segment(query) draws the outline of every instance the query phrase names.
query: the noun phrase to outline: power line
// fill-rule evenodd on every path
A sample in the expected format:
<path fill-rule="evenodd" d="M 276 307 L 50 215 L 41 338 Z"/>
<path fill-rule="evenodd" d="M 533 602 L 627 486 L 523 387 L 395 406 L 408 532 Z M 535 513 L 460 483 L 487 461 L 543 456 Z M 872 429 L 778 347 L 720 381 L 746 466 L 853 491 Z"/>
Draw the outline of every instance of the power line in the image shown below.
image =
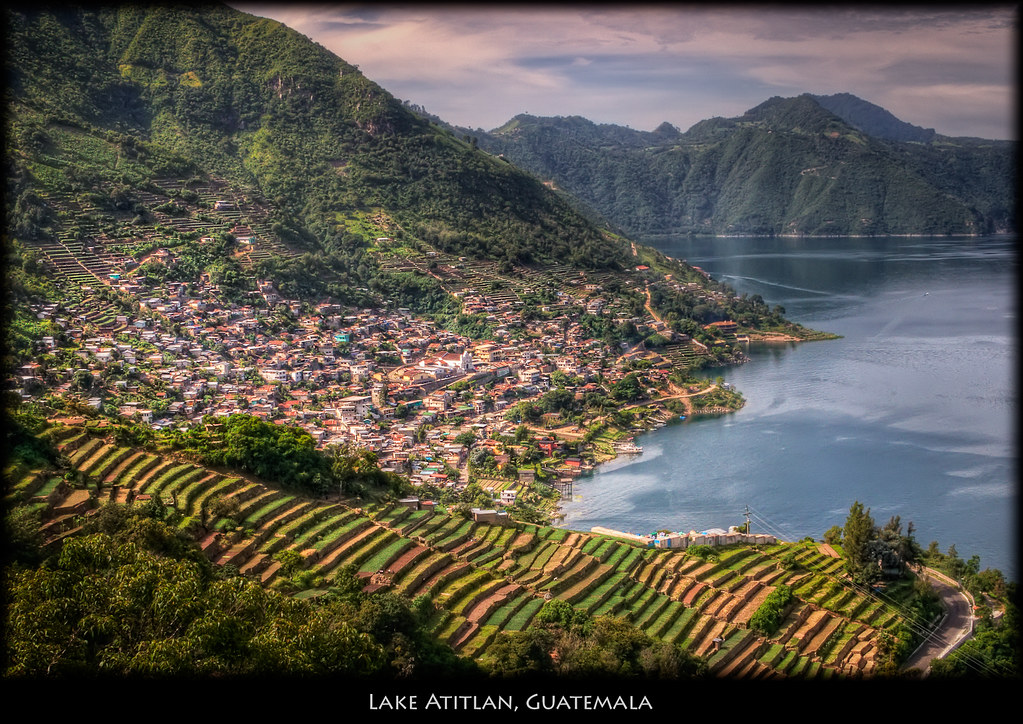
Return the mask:
<path fill-rule="evenodd" d="M 795 541 L 801 537 L 796 534 L 786 525 L 774 522 L 768 519 L 756 509 L 752 508 L 752 516 L 761 524 L 768 528 L 779 540 L 786 540 Z"/>
<path fill-rule="evenodd" d="M 923 639 L 922 643 L 934 639 L 937 635 L 937 629 L 918 622 L 919 617 L 886 595 L 876 594 L 873 590 L 849 580 L 848 585 L 866 595 L 894 608 L 901 613 L 906 620 L 906 626 Z M 998 671 L 992 667 L 983 659 L 967 653 L 960 652 L 960 657 L 966 665 L 979 673 L 987 673 L 994 676 L 1000 675 Z"/>
<path fill-rule="evenodd" d="M 921 615 L 885 593 L 877 592 L 872 587 L 866 587 L 849 579 L 839 579 L 832 575 L 818 571 L 817 573 L 848 587 L 885 606 L 893 608 L 902 618 L 907 628 L 922 639 L 922 643 L 934 639 L 937 635 L 937 627 L 933 628 L 921 619 Z M 986 673 L 993 676 L 1000 676 L 999 672 L 988 664 L 985 660 L 960 650 L 959 657 L 966 666 L 979 673 Z M 746 505 L 746 514 L 751 516 L 780 540 L 786 539 L 786 535 L 780 534 L 779 529 L 788 527 L 776 523 L 757 513 L 755 509 L 750 514 L 750 506 Z M 792 534 L 788 539 L 795 541 L 800 537 Z"/>
<path fill-rule="evenodd" d="M 921 614 L 909 608 L 886 593 L 856 583 L 850 579 L 839 578 L 831 574 L 818 570 L 811 572 L 821 575 L 882 605 L 893 609 L 901 618 L 907 629 L 925 642 L 932 640 L 937 636 L 937 629 L 921 619 Z M 747 504 L 742 514 L 746 518 L 747 532 L 752 532 L 751 519 L 780 541 L 796 541 L 803 537 L 795 533 L 786 525 L 769 518 Z M 991 666 L 984 660 L 959 650 L 959 658 L 966 666 L 979 673 L 985 673 L 992 676 L 1001 676 L 1000 672 Z M 703 512 L 714 515 L 732 515 L 730 508 Z"/>

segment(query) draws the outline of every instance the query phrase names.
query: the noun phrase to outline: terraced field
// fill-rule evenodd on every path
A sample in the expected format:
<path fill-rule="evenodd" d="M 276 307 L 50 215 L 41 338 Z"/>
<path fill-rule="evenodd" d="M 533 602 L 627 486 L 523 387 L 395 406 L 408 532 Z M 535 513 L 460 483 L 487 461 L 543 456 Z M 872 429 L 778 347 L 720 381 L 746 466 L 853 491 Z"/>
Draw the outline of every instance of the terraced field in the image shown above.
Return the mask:
<path fill-rule="evenodd" d="M 502 631 L 526 628 L 545 600 L 556 596 L 593 615 L 620 615 L 653 638 L 674 642 L 707 659 L 712 673 L 731 678 L 825 677 L 846 674 L 869 674 L 873 670 L 878 632 L 899 622 L 896 610 L 841 584 L 840 562 L 808 544 L 782 544 L 760 549 L 738 546 L 722 548 L 709 561 L 677 551 L 641 548 L 630 542 L 589 533 L 524 524 L 506 527 L 477 523 L 442 512 L 415 510 L 393 503 L 361 509 L 286 493 L 256 482 L 167 457 L 126 448 L 72 426 L 56 430 L 53 438 L 77 471 L 77 487 L 49 486 L 40 471 L 22 471 L 12 494 L 46 505 L 50 513 L 45 530 L 54 541 L 74 532 L 85 510 L 109 501 L 127 503 L 155 498 L 178 511 L 181 528 L 194 532 L 210 559 L 275 586 L 284 579 L 280 552 L 291 550 L 300 556 L 296 576 L 317 587 L 328 587 L 340 566 L 353 566 L 364 578 L 366 591 L 393 590 L 409 596 L 429 595 L 439 612 L 434 632 L 461 654 L 479 656 Z M 782 583 L 791 587 L 797 598 L 776 635 L 767 639 L 749 628 L 749 620 L 762 601 Z M 796 564 L 787 569 L 780 558 L 796 546 Z M 214 511 L 230 510 L 229 519 Z"/>
<path fill-rule="evenodd" d="M 79 287 L 111 283 L 112 279 L 125 277 L 132 251 L 172 243 L 168 231 L 183 233 L 202 231 L 206 233 L 225 232 L 242 223 L 252 231 L 253 241 L 239 249 L 238 258 L 247 267 L 274 256 L 292 257 L 296 253 L 273 232 L 267 205 L 251 198 L 249 192 L 233 186 L 223 179 L 212 178 L 199 186 L 185 179 L 155 179 L 150 190 L 135 190 L 133 200 L 148 209 L 149 223 L 141 224 L 134 220 L 135 212 L 113 212 L 98 207 L 84 196 L 76 196 L 68 192 L 41 192 L 44 202 L 69 231 L 68 235 L 55 241 L 28 240 L 27 245 L 38 253 L 40 262 L 56 277 Z M 103 329 L 117 331 L 113 310 L 94 300 L 89 306 L 97 318 L 88 320 Z M 155 210 L 172 201 L 179 209 L 170 214 Z M 184 194 L 194 201 L 186 201 Z"/>

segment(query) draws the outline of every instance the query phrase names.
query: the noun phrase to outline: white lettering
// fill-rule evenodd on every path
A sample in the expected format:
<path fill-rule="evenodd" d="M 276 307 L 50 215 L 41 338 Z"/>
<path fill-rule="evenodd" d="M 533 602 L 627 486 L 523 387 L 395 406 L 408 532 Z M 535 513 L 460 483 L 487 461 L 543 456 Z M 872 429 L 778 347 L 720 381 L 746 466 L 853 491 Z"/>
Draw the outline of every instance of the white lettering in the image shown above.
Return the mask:
<path fill-rule="evenodd" d="M 418 708 L 415 695 L 397 695 L 392 698 L 385 694 L 379 701 L 375 700 L 374 696 L 371 692 L 369 706 L 370 710 L 381 710 L 385 709 L 394 710 L 414 710 Z"/>

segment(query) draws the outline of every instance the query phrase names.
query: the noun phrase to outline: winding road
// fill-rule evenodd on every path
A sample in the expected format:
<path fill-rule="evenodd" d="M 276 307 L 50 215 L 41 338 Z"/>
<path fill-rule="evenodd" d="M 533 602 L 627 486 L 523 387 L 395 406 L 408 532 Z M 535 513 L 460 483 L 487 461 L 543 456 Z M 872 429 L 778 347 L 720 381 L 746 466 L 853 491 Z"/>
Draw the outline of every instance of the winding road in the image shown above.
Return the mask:
<path fill-rule="evenodd" d="M 917 649 L 903 665 L 904 670 L 916 669 L 923 672 L 925 677 L 933 660 L 942 658 L 972 635 L 973 627 L 972 602 L 953 580 L 941 573 L 929 568 L 923 568 L 920 573 L 932 586 L 937 594 L 941 597 L 946 614 L 938 626 Z"/>

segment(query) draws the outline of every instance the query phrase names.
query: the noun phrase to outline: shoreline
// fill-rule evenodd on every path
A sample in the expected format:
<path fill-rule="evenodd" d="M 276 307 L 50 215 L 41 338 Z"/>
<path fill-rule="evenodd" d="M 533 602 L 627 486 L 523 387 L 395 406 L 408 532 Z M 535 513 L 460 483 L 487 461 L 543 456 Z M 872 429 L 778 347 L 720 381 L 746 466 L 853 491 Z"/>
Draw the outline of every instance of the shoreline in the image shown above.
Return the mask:
<path fill-rule="evenodd" d="M 782 333 L 776 334 L 764 334 L 756 336 L 748 335 L 748 343 L 754 343 L 774 344 L 779 343 L 800 342 L 807 341 L 805 339 Z"/>
<path fill-rule="evenodd" d="M 662 395 L 631 407 L 648 407 L 659 405 L 663 408 L 652 415 L 653 422 L 640 429 L 630 431 L 615 429 L 624 436 L 634 435 L 638 436 L 682 420 L 674 413 L 669 412 L 665 407 L 666 400 L 684 400 L 686 411 L 683 419 L 687 421 L 701 417 L 717 416 L 737 412 L 746 406 L 745 398 L 739 407 L 735 408 L 720 406 L 696 410 L 689 401 L 692 397 L 711 392 L 719 387 L 715 382 L 705 389 L 692 393 Z M 765 332 L 750 334 L 747 344 L 785 344 L 827 340 L 842 339 L 841 335 L 826 333 L 818 333 L 822 336 L 813 338 L 799 337 L 781 332 L 775 333 Z M 595 451 L 592 465 L 585 465 L 579 474 L 573 477 L 573 481 L 596 474 L 601 466 L 616 460 L 622 455 L 631 453 Z M 562 506 L 564 499 L 560 499 L 550 514 L 550 525 L 559 526 L 564 518 Z M 562 429 L 544 430 L 533 428 L 537 432 L 541 432 L 565 439 L 572 438 L 578 440 L 583 433 L 565 433 Z"/>
<path fill-rule="evenodd" d="M 628 431 L 618 430 L 625 437 L 639 436 L 672 424 L 678 424 L 702 417 L 714 417 L 737 412 L 745 406 L 745 399 L 738 408 L 718 406 L 694 411 L 691 405 L 686 405 L 686 414 L 682 420 L 677 415 L 664 409 L 651 416 L 653 420 L 652 424 L 647 425 L 640 429 Z M 573 489 L 576 482 L 584 478 L 591 477 L 599 472 L 600 467 L 616 460 L 625 455 L 634 455 L 641 456 L 643 452 L 635 453 L 614 451 L 610 453 L 599 451 L 594 453 L 594 462 L 590 465 L 584 466 L 580 473 L 573 477 Z M 717 388 L 717 383 L 697 393 L 682 396 L 678 395 L 665 395 L 636 406 L 643 407 L 656 405 L 672 399 L 683 399 L 707 393 Z M 564 518 L 562 506 L 566 499 L 560 498 L 550 515 L 550 525 L 559 526 Z M 558 436 L 558 430 L 547 430 L 543 432 Z"/>

